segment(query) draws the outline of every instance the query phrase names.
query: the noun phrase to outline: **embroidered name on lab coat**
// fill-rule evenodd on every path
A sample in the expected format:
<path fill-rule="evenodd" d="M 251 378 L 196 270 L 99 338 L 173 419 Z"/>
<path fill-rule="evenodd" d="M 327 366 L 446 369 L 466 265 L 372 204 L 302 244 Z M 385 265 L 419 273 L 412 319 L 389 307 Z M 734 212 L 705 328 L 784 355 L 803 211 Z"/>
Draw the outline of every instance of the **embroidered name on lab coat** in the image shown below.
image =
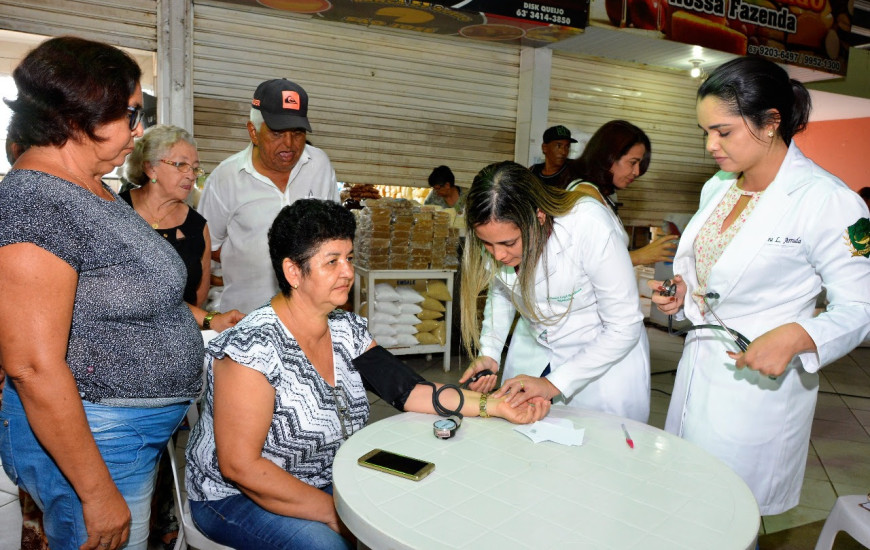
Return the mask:
<path fill-rule="evenodd" d="M 790 248 L 796 247 L 802 243 L 802 238 L 799 236 L 769 236 L 766 245 L 775 247 Z"/>
<path fill-rule="evenodd" d="M 582 288 L 578 289 L 572 293 L 553 297 L 547 297 L 548 301 L 563 302 L 568 302 L 572 300 L 575 295 L 581 292 Z"/>

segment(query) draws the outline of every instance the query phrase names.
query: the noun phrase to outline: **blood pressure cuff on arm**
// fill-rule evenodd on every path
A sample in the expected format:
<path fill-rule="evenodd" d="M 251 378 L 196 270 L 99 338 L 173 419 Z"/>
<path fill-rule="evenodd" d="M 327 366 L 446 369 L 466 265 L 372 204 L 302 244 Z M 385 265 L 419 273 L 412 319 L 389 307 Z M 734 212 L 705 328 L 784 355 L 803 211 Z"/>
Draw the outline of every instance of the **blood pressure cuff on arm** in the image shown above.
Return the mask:
<path fill-rule="evenodd" d="M 405 403 L 414 387 L 426 380 L 381 346 L 375 346 L 353 360 L 353 364 L 360 374 L 365 388 L 376 394 L 397 409 L 403 411 Z"/>

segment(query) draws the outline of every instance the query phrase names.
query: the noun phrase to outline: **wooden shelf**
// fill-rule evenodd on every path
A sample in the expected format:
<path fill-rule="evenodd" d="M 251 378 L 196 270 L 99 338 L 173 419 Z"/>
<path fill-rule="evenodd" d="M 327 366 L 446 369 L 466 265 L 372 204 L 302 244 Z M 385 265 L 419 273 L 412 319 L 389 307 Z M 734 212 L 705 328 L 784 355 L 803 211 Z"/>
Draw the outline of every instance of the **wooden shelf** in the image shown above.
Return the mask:
<path fill-rule="evenodd" d="M 354 311 L 360 311 L 362 289 L 361 284 L 364 280 L 369 306 L 369 312 L 373 311 L 374 294 L 373 290 L 376 282 L 387 280 L 395 281 L 444 280 L 452 298 L 454 290 L 453 286 L 454 270 L 370 270 L 363 268 L 355 267 L 355 281 L 353 293 L 353 299 Z M 446 334 L 445 345 L 429 345 L 397 346 L 386 348 L 395 355 L 424 354 L 443 353 L 443 368 L 445 372 L 450 371 L 452 322 L 452 312 L 453 304 L 452 300 L 444 301 L 445 309 L 444 318 Z"/>

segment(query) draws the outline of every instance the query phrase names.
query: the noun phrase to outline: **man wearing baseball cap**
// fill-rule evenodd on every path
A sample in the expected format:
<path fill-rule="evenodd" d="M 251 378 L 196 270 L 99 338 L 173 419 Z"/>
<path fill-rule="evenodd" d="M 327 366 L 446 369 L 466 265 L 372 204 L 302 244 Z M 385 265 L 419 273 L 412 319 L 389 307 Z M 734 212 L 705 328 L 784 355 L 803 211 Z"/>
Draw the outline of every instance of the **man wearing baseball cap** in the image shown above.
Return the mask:
<path fill-rule="evenodd" d="M 308 94 L 298 84 L 282 78 L 265 81 L 258 86 L 253 96 L 247 128 L 251 142 L 246 148 L 223 161 L 209 176 L 197 209 L 207 220 L 211 238 L 212 258 L 221 263 L 224 289 L 215 309 L 226 311 L 234 308 L 247 313 L 267 302 L 279 289 L 270 261 L 267 239 L 268 230 L 280 209 L 301 198 L 339 199 L 335 173 L 326 153 L 306 143 L 307 133 L 312 131 L 308 118 Z"/>
<path fill-rule="evenodd" d="M 555 186 L 565 189 L 570 181 L 565 181 L 567 177 L 566 163 L 571 143 L 576 143 L 577 139 L 572 139 L 570 130 L 564 126 L 559 125 L 548 128 L 543 135 L 542 151 L 546 162 L 530 166 L 530 170 L 546 184 Z"/>

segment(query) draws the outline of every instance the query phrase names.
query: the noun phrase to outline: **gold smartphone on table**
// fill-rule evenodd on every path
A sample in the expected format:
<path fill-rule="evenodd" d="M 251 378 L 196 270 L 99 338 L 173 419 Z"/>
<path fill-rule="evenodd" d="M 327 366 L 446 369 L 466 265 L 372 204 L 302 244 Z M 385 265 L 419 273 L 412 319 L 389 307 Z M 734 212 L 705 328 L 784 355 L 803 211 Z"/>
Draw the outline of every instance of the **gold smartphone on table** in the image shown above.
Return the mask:
<path fill-rule="evenodd" d="M 358 463 L 362 466 L 385 472 L 408 479 L 419 481 L 431 473 L 436 466 L 432 463 L 379 449 L 374 449 L 358 459 Z"/>

